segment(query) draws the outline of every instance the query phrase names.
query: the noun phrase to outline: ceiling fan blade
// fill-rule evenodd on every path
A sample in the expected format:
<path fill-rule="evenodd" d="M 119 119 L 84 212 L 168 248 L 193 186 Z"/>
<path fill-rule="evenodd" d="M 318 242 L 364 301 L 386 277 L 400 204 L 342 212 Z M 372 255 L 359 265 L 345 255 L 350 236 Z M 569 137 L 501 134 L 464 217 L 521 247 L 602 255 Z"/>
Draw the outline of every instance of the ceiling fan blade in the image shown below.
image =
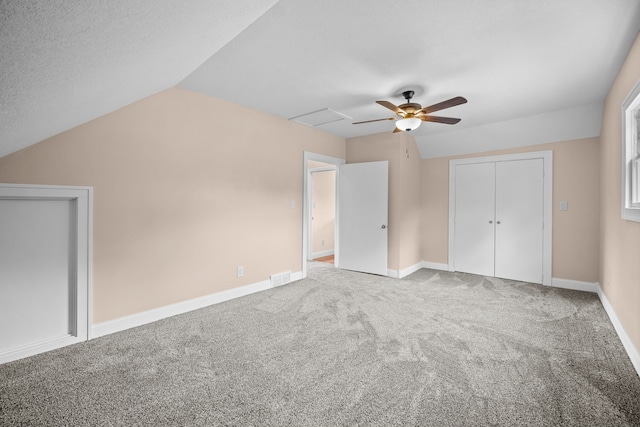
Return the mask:
<path fill-rule="evenodd" d="M 442 117 L 436 116 L 420 116 L 419 118 L 423 121 L 440 123 L 453 125 L 461 121 L 461 119 L 459 118 Z"/>
<path fill-rule="evenodd" d="M 406 112 L 397 106 L 387 101 L 376 101 L 379 105 L 383 106 L 395 112 L 396 114 L 404 116 Z"/>
<path fill-rule="evenodd" d="M 449 108 L 466 103 L 468 101 L 463 97 L 458 96 L 442 102 L 429 106 L 423 108 L 417 111 L 415 114 L 426 114 L 444 109 Z"/>
<path fill-rule="evenodd" d="M 394 127 L 394 129 L 392 133 L 402 132 L 402 130 L 396 127 Z"/>
<path fill-rule="evenodd" d="M 378 119 L 365 121 L 355 122 L 351 124 L 360 124 L 373 122 L 390 120 L 394 120 L 397 118 L 393 117 L 390 117 L 392 118 L 388 118 Z"/>

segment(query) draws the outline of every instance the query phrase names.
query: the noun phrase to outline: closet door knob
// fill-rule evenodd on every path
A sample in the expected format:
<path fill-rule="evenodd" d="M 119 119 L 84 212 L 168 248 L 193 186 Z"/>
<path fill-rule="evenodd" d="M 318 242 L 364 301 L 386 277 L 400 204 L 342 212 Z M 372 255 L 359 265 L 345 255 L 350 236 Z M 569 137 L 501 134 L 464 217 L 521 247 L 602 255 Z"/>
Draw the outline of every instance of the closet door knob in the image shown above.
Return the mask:
<path fill-rule="evenodd" d="M 489 223 L 492 224 L 493 222 L 494 221 L 490 220 Z"/>
<path fill-rule="evenodd" d="M 498 221 L 497 220 L 497 224 L 500 224 L 502 222 Z"/>

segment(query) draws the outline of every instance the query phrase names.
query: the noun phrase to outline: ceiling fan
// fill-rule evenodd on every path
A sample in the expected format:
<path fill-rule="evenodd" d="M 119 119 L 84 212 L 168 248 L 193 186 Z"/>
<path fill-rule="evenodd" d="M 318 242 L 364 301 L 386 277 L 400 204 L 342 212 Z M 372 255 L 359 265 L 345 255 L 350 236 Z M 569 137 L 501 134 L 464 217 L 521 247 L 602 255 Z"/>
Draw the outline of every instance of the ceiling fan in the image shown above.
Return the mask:
<path fill-rule="evenodd" d="M 402 93 L 407 103 L 397 106 L 390 102 L 386 101 L 377 101 L 375 102 L 395 112 L 398 117 L 394 117 L 364 121 L 352 123 L 354 124 L 360 124 L 388 120 L 395 120 L 396 127 L 393 132 L 410 131 L 419 127 L 422 121 L 448 124 L 452 125 L 457 123 L 462 119 L 427 115 L 430 113 L 463 104 L 467 102 L 465 98 L 459 96 L 424 108 L 419 104 L 410 102 L 414 95 L 415 91 L 409 90 Z"/>

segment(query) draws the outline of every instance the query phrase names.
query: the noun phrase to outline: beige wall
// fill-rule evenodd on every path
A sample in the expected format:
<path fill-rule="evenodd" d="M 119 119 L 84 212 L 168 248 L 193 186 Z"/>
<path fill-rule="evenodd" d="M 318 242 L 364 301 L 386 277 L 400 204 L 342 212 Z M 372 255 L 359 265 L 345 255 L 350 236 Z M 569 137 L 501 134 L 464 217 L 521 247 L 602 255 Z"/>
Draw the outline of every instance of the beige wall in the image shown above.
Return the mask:
<path fill-rule="evenodd" d="M 93 319 L 96 323 L 267 279 L 273 273 L 301 270 L 302 246 L 302 212 L 303 154 L 304 150 L 345 158 L 345 139 L 273 116 L 175 87 L 145 99 L 8 156 L 0 158 L 0 182 L 17 183 L 94 186 Z M 236 267 L 245 266 L 245 277 L 236 278 Z M 237 126 L 239 116 L 249 124 Z M 290 208 L 290 200 L 295 201 L 295 209 Z"/>
<path fill-rule="evenodd" d="M 312 172 L 312 212 L 313 222 L 312 226 L 313 242 L 313 253 L 325 252 L 334 250 L 335 221 L 336 175 L 335 171 Z"/>
<path fill-rule="evenodd" d="M 422 261 L 421 241 L 420 237 L 421 225 L 421 183 L 420 179 L 421 173 L 421 158 L 415 140 L 410 134 L 404 133 L 404 139 L 401 144 L 400 155 L 400 177 L 399 194 L 401 210 L 400 222 L 399 270 L 413 266 Z"/>
<path fill-rule="evenodd" d="M 401 270 L 416 264 L 422 260 L 420 246 L 420 158 L 415 140 L 407 133 L 393 133 L 389 132 L 366 136 L 347 139 L 346 147 L 347 163 L 365 162 L 387 160 L 389 165 L 388 269 Z"/>
<path fill-rule="evenodd" d="M 600 234 L 601 243 L 600 264 L 600 283 L 620 322 L 636 348 L 640 352 L 640 223 L 621 220 L 621 143 L 622 139 L 621 126 L 621 104 L 636 83 L 640 78 L 640 36 L 634 43 L 605 100 L 601 136 L 600 166 L 601 170 L 601 192 L 602 196 Z"/>
<path fill-rule="evenodd" d="M 448 260 L 448 247 L 449 161 L 453 159 L 548 150 L 553 150 L 553 266 L 552 277 L 557 278 L 593 282 L 598 281 L 599 227 L 599 141 L 596 137 L 588 139 L 568 141 L 462 156 L 422 160 L 422 239 L 423 257 L 425 261 L 447 264 Z M 559 201 L 568 201 L 569 211 L 559 211 Z"/>

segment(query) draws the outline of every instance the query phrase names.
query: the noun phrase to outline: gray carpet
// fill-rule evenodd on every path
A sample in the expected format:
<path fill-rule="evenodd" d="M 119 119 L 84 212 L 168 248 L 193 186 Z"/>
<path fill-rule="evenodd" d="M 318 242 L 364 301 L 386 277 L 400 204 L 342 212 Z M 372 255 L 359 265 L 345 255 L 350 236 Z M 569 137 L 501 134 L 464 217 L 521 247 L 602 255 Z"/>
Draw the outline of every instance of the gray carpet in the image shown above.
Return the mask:
<path fill-rule="evenodd" d="M 640 425 L 640 381 L 596 295 L 471 275 L 421 270 L 401 280 L 337 270 L 324 263 L 310 263 L 309 279 L 73 346 L 0 366 L 0 425 L 111 426 L 491 426 L 617 426 Z"/>

